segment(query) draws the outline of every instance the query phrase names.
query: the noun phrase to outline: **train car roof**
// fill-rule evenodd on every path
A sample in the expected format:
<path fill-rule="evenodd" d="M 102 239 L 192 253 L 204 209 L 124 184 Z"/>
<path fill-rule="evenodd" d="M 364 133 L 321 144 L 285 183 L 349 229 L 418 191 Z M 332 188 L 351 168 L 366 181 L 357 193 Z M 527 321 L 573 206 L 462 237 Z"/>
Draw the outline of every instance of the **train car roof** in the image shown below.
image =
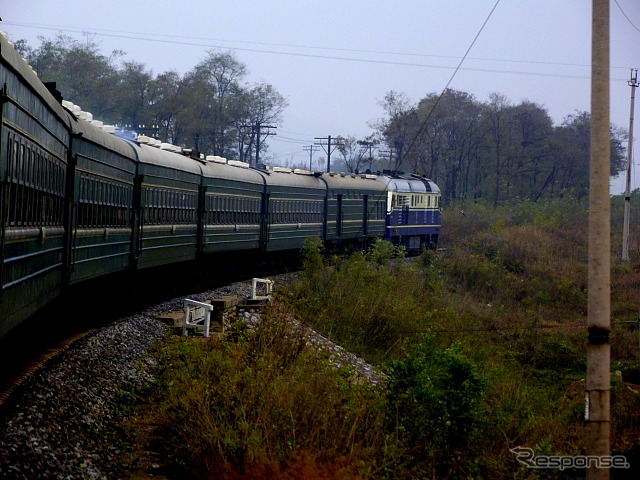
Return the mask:
<path fill-rule="evenodd" d="M 424 180 L 428 185 L 432 193 L 441 193 L 441 192 L 438 186 L 432 180 L 428 179 L 424 179 Z"/>
<path fill-rule="evenodd" d="M 127 141 L 132 145 L 138 156 L 138 161 L 142 164 L 146 164 L 153 165 L 180 170 L 198 175 L 202 175 L 202 164 L 198 161 L 180 154 L 161 149 L 157 147 L 137 143 L 132 141 Z"/>
<path fill-rule="evenodd" d="M 244 168 L 231 164 L 213 162 L 209 162 L 201 166 L 204 178 L 212 178 L 236 181 L 244 182 L 262 185 L 264 184 L 263 176 L 256 170 L 248 168 Z"/>
<path fill-rule="evenodd" d="M 272 169 L 261 172 L 265 177 L 267 185 L 274 186 L 281 186 L 305 188 L 317 189 L 322 190 L 326 190 L 325 184 L 311 172 L 301 170 L 297 170 L 281 167 L 275 167 Z"/>
<path fill-rule="evenodd" d="M 416 178 L 401 178 L 386 176 L 381 176 L 377 178 L 379 182 L 385 182 L 387 190 L 404 193 L 440 193 L 440 190 L 436 184 L 429 179 L 420 177 Z"/>
<path fill-rule="evenodd" d="M 385 191 L 385 185 L 376 180 L 379 178 L 375 175 L 365 175 L 341 173 L 340 174 L 334 173 L 326 173 L 321 176 L 327 182 L 329 189 L 340 189 Z"/>
<path fill-rule="evenodd" d="M 77 134 L 81 134 L 83 139 L 87 140 L 100 145 L 107 149 L 129 158 L 135 161 L 137 160 L 134 152 L 131 147 L 131 144 L 123 139 L 107 132 L 98 126 L 84 120 L 76 118 L 73 114 L 67 112 L 70 122 L 72 133 Z"/>
<path fill-rule="evenodd" d="M 0 55 L 2 63 L 6 63 L 21 76 L 22 76 L 35 92 L 46 104 L 64 123 L 68 120 L 64 109 L 60 103 L 54 97 L 35 72 L 29 65 L 24 58 L 20 56 L 8 40 L 4 37 L 3 32 L 0 32 Z M 6 83 L 6 78 L 0 78 L 0 84 Z"/>

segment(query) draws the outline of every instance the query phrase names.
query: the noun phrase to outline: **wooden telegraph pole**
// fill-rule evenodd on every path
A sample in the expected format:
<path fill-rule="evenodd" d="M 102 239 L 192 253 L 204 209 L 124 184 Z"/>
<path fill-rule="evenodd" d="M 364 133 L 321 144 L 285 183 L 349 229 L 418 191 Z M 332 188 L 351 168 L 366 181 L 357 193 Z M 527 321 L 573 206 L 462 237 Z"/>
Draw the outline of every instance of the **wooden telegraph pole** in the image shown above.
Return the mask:
<path fill-rule="evenodd" d="M 318 150 L 314 149 L 316 148 L 316 146 L 312 144 L 313 145 L 305 146 L 304 145 L 303 150 L 309 152 L 309 170 L 313 170 L 312 165 L 313 154 Z"/>
<path fill-rule="evenodd" d="M 323 149 L 327 155 L 327 166 L 326 170 L 328 174 L 330 172 L 331 158 L 331 154 L 334 150 L 340 146 L 343 146 L 343 143 L 339 142 L 336 143 L 334 137 L 334 143 L 332 143 L 332 136 L 330 135 L 327 137 L 315 137 L 316 140 L 327 141 L 327 143 L 320 142 L 316 142 L 315 145 L 320 145 Z"/>
<path fill-rule="evenodd" d="M 589 225 L 588 264 L 588 317 L 587 321 L 588 341 L 586 391 L 588 404 L 587 455 L 600 457 L 610 456 L 610 259 L 610 208 L 609 187 L 610 165 L 610 140 L 609 19 L 610 15 L 609 0 L 593 0 L 592 19 L 591 117 Z M 610 479 L 609 468 L 601 468 L 596 464 L 590 464 L 587 473 L 587 480 Z"/>

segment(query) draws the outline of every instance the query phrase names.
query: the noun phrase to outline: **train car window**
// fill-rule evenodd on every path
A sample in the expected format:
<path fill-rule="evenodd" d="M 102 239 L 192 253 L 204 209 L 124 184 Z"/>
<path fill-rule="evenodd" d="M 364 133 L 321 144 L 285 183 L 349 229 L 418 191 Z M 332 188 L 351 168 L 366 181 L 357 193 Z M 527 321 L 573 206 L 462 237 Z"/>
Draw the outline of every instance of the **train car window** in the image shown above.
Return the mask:
<path fill-rule="evenodd" d="M 205 221 L 206 224 L 215 224 L 215 197 L 207 196 L 205 198 L 205 210 L 206 214 Z"/>
<path fill-rule="evenodd" d="M 24 144 L 20 144 L 19 152 L 18 157 L 16 176 L 18 183 L 23 183 L 24 167 L 25 146 Z"/>
<path fill-rule="evenodd" d="M 163 213 L 162 224 L 171 224 L 175 214 L 174 208 L 171 208 L 174 203 L 172 197 L 172 192 L 167 190 L 163 191 L 164 196 L 163 209 Z"/>
<path fill-rule="evenodd" d="M 238 222 L 238 207 L 237 205 L 238 201 L 237 197 L 232 197 L 230 198 L 231 208 L 231 217 L 232 215 L 231 222 L 233 224 L 237 224 Z"/>
<path fill-rule="evenodd" d="M 240 200 L 238 197 L 234 197 L 234 213 L 235 217 L 234 224 L 238 224 L 241 223 L 240 215 L 241 213 Z"/>
<path fill-rule="evenodd" d="M 162 208 L 163 202 L 163 195 L 161 191 L 157 190 L 153 189 L 155 190 L 156 200 L 156 204 L 153 210 L 154 210 L 155 216 L 153 224 L 158 224 L 162 223 L 162 218 L 163 212 L 162 214 L 163 206 Z"/>
<path fill-rule="evenodd" d="M 226 197 L 222 196 L 219 198 L 220 216 L 220 223 L 223 224 L 229 223 L 227 221 L 227 201 Z"/>
<path fill-rule="evenodd" d="M 229 214 L 229 201 L 228 197 L 224 196 L 220 199 L 222 200 L 221 205 L 222 203 L 222 224 L 226 224 L 230 223 Z"/>
<path fill-rule="evenodd" d="M 336 233 L 338 237 L 342 237 L 343 208 L 343 195 L 338 193 L 337 198 L 337 218 Z"/>
<path fill-rule="evenodd" d="M 149 194 L 150 200 L 150 208 L 148 208 L 149 214 L 149 222 L 153 224 L 157 224 L 159 219 L 159 193 L 155 189 L 146 190 Z M 149 206 L 149 203 L 146 204 Z"/>
<path fill-rule="evenodd" d="M 220 219 L 219 216 L 219 210 L 220 212 L 219 203 L 219 197 L 217 196 L 212 196 L 214 197 L 210 197 L 210 206 L 209 210 L 211 215 L 211 223 L 214 224 L 219 224 Z"/>
<path fill-rule="evenodd" d="M 161 193 L 158 189 L 154 189 L 150 192 L 152 192 L 154 198 L 154 202 L 153 206 L 151 210 L 152 216 L 152 224 L 159 224 L 161 221 Z"/>
<path fill-rule="evenodd" d="M 368 235 L 368 218 L 369 214 L 368 207 L 369 196 L 364 194 L 363 199 L 363 235 Z"/>

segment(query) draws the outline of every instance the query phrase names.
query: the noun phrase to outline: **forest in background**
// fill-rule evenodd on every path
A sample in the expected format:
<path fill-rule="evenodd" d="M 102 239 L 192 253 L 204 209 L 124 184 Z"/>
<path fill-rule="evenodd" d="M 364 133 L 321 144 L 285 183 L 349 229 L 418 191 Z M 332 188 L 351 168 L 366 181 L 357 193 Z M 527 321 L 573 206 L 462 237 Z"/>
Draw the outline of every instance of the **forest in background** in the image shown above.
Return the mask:
<path fill-rule="evenodd" d="M 256 124 L 277 124 L 281 122 L 281 115 L 287 104 L 284 98 L 272 85 L 265 83 L 252 84 L 247 82 L 248 68 L 231 53 L 210 50 L 205 58 L 182 76 L 173 70 L 155 74 L 142 62 L 122 60 L 125 52 L 115 51 L 108 55 L 102 54 L 97 43 L 88 37 L 85 43 L 60 34 L 53 39 L 40 38 L 41 45 L 34 49 L 24 41 L 15 42 L 16 49 L 29 63 L 43 81 L 56 83 L 56 88 L 65 99 L 78 105 L 85 111 L 91 112 L 96 119 L 187 148 L 193 148 L 207 155 L 215 155 L 250 162 L 257 138 Z"/>
<path fill-rule="evenodd" d="M 481 102 L 468 93 L 448 89 L 443 95 L 430 94 L 414 105 L 402 94 L 390 91 L 381 103 L 388 116 L 378 127 L 386 144 L 393 146 L 394 168 L 422 174 L 434 180 L 445 193 L 447 201 L 484 199 L 495 204 L 506 200 L 523 199 L 537 200 L 543 197 L 554 197 L 568 195 L 582 197 L 588 194 L 590 145 L 590 113 L 582 111 L 567 115 L 560 125 L 554 125 L 545 107 L 525 100 L 517 104 L 511 103 L 504 95 L 492 94 L 487 102 Z M 611 175 L 616 176 L 624 169 L 626 132 L 618 127 L 611 127 Z"/>
<path fill-rule="evenodd" d="M 426 175 L 441 187 L 445 202 L 482 200 L 495 204 L 516 199 L 539 199 L 565 196 L 584 197 L 588 194 L 590 114 L 581 110 L 569 114 L 556 126 L 544 106 L 525 100 L 516 104 L 497 92 L 482 102 L 464 91 L 446 90 L 443 95 L 431 93 L 415 103 L 401 93 L 391 90 L 378 102 L 384 113 L 382 118 L 370 122 L 372 133 L 365 140 L 349 135 L 337 136 L 338 147 L 333 164 L 336 170 L 355 171 L 391 169 Z M 23 40 L 16 42 L 16 48 L 28 61 L 43 81 L 53 82 L 65 98 L 107 123 L 116 124 L 206 154 L 218 155 L 255 164 L 255 153 L 259 132 L 257 125 L 280 125 L 287 101 L 275 86 L 265 83 L 252 84 L 247 81 L 248 68 L 231 53 L 211 50 L 204 59 L 183 75 L 170 71 L 155 74 L 142 62 L 122 60 L 124 52 L 100 53 L 99 45 L 88 36 L 84 42 L 60 35 L 52 39 L 40 38 L 41 45 L 33 48 Z M 626 163 L 625 147 L 628 133 L 620 127 L 611 126 L 611 173 L 614 177 L 622 172 Z M 260 144 L 260 159 L 268 161 L 268 142 L 262 137 Z"/>

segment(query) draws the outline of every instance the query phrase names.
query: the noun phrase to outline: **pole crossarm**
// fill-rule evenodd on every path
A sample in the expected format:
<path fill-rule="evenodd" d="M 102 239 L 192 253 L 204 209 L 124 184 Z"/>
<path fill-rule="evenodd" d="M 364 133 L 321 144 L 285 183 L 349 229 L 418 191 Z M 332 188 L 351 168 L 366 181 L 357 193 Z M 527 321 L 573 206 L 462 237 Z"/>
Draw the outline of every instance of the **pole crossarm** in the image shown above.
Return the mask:
<path fill-rule="evenodd" d="M 250 128 L 252 132 L 256 135 L 256 147 L 255 166 L 257 166 L 259 162 L 260 145 L 262 140 L 263 135 L 265 139 L 271 135 L 276 135 L 276 133 L 268 130 L 271 129 L 276 129 L 278 126 L 268 125 L 264 125 L 260 122 L 256 122 L 255 124 L 245 125 L 239 126 L 242 128 Z M 262 129 L 267 129 L 267 131 L 263 133 Z"/>
<path fill-rule="evenodd" d="M 327 137 L 313 137 L 317 140 L 326 141 L 326 143 L 322 142 L 316 142 L 315 145 L 320 145 L 323 149 L 327 155 L 327 173 L 330 172 L 330 161 L 331 155 L 335 149 L 341 146 L 344 146 L 344 144 L 340 142 L 336 142 L 332 144 L 332 136 L 330 135 Z M 335 142 L 335 137 L 334 140 Z M 326 144 L 326 149 L 325 147 Z M 333 149 L 332 147 L 333 144 Z"/>
<path fill-rule="evenodd" d="M 312 144 L 313 145 L 304 146 L 303 149 L 304 151 L 309 152 L 309 170 L 312 170 L 312 165 L 313 155 L 317 150 L 316 145 Z"/>

